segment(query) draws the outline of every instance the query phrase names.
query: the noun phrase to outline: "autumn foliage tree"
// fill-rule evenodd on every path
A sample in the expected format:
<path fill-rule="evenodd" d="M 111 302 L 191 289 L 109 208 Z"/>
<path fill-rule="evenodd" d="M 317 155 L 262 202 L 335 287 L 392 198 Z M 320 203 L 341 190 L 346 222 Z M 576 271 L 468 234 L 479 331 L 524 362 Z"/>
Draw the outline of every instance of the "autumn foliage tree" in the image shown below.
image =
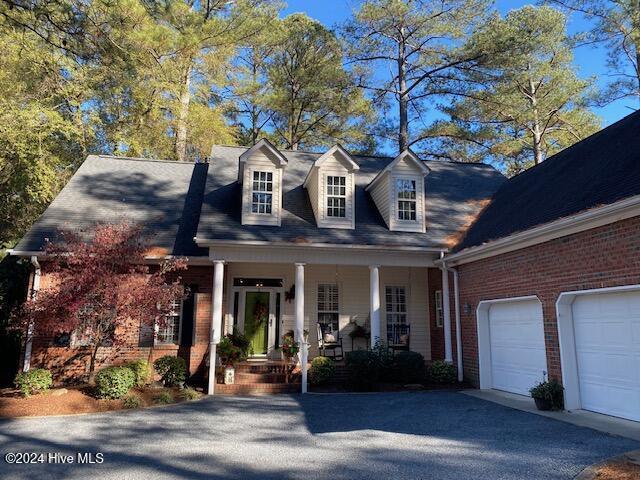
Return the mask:
<path fill-rule="evenodd" d="M 97 225 L 88 239 L 78 232 L 61 231 L 61 241 L 46 246 L 46 269 L 55 279 L 50 287 L 40 291 L 34 301 L 26 302 L 17 318 L 22 329 L 32 324 L 34 336 L 54 337 L 61 334 L 73 332 L 81 337 L 86 348 L 89 361 L 87 373 L 90 383 L 94 378 L 97 355 L 102 347 L 109 345 L 118 346 L 126 342 L 125 330 L 131 326 L 141 328 L 146 325 L 151 328 L 162 322 L 171 311 L 173 303 L 184 298 L 186 289 L 179 283 L 175 273 L 186 268 L 186 259 L 170 259 L 152 270 L 145 263 L 145 247 L 140 226 L 125 224 Z"/>

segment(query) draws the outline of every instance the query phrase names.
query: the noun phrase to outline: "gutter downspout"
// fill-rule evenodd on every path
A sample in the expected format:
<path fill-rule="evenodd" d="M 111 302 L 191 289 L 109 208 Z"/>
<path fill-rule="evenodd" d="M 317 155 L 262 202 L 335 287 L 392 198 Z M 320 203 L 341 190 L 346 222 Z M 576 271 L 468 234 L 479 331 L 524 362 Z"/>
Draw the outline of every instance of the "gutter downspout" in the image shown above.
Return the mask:
<path fill-rule="evenodd" d="M 460 382 L 464 381 L 461 333 L 461 317 L 460 312 L 459 289 L 459 276 L 456 268 L 447 267 L 445 262 L 444 251 L 441 254 L 441 268 L 446 272 L 452 272 L 454 276 L 454 299 L 455 317 L 456 339 L 456 352 L 458 381 Z"/>
<path fill-rule="evenodd" d="M 34 273 L 30 297 L 29 301 L 34 301 L 36 298 L 40 288 L 41 268 L 36 255 L 31 256 L 31 262 L 34 267 Z M 23 372 L 29 371 L 30 367 L 32 349 L 33 339 L 33 335 L 34 325 L 32 320 L 28 326 L 23 365 Z"/>

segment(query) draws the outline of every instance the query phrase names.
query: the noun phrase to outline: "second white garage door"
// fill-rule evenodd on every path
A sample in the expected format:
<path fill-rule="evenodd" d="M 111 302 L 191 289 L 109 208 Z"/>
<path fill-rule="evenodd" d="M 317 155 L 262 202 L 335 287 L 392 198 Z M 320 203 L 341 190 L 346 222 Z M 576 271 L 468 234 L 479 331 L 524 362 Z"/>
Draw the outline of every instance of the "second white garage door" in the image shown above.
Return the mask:
<path fill-rule="evenodd" d="M 583 295 L 577 296 L 572 306 L 580 397 L 582 408 L 619 417 L 640 421 L 640 291 Z"/>
<path fill-rule="evenodd" d="M 544 373 L 547 369 L 544 338 L 542 309 L 540 304 L 537 300 L 525 301 L 504 302 L 493 304 L 489 310 L 489 329 L 491 357 L 492 388 L 518 394 L 529 395 L 529 389 L 537 383 L 544 379 Z"/>

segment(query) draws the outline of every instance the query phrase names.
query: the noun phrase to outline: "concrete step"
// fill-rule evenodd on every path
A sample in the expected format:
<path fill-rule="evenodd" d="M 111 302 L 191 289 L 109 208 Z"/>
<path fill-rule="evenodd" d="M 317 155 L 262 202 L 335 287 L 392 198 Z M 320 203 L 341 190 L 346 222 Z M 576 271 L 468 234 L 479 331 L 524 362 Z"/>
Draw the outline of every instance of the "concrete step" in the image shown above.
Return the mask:
<path fill-rule="evenodd" d="M 296 393 L 300 392 L 301 387 L 299 383 L 265 383 L 243 384 L 236 384 L 238 383 L 230 385 L 222 384 L 216 384 L 215 389 L 215 394 L 234 395 L 261 395 L 287 393 Z"/>

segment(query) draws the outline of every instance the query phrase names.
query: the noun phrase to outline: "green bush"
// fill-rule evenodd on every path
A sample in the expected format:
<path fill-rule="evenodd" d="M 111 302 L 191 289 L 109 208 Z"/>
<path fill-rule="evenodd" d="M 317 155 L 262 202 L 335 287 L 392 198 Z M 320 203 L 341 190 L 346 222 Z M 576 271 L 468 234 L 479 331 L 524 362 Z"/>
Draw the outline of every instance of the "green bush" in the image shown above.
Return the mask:
<path fill-rule="evenodd" d="M 125 368 L 126 367 L 132 370 L 135 376 L 135 386 L 141 387 L 147 384 L 150 378 L 151 374 L 148 362 L 141 359 L 125 364 Z"/>
<path fill-rule="evenodd" d="M 221 339 L 221 340 L 217 347 L 217 354 L 221 361 L 224 366 L 232 366 L 241 361 L 243 353 L 241 349 L 233 344 L 231 339 L 227 335 Z"/>
<path fill-rule="evenodd" d="M 433 362 L 430 367 L 429 372 L 429 376 L 431 380 L 435 383 L 444 384 L 452 384 L 456 383 L 457 379 L 457 369 L 453 364 L 438 360 Z"/>
<path fill-rule="evenodd" d="M 169 391 L 162 391 L 162 392 L 155 396 L 154 398 L 154 402 L 158 404 L 170 404 L 174 402 L 173 394 Z"/>
<path fill-rule="evenodd" d="M 181 393 L 184 399 L 187 400 L 194 400 L 198 399 L 202 397 L 202 393 L 198 392 L 198 391 L 192 388 L 189 387 L 184 389 Z"/>
<path fill-rule="evenodd" d="M 311 367 L 309 373 L 309 379 L 312 385 L 323 385 L 331 383 L 335 374 L 335 364 L 332 359 L 320 356 L 313 359 L 311 363 Z"/>
<path fill-rule="evenodd" d="M 128 409 L 137 408 L 138 408 L 142 405 L 142 401 L 141 397 L 135 394 L 127 394 L 123 399 L 123 406 Z"/>
<path fill-rule="evenodd" d="M 49 370 L 40 368 L 36 368 L 28 371 L 19 373 L 15 378 L 15 385 L 26 398 L 33 393 L 45 391 L 51 388 L 52 384 L 52 376 Z"/>
<path fill-rule="evenodd" d="M 394 356 L 393 363 L 394 377 L 397 381 L 405 384 L 410 383 L 423 383 L 426 379 L 426 374 L 424 358 L 422 355 L 416 352 L 408 351 L 400 351 Z"/>
<path fill-rule="evenodd" d="M 530 389 L 530 393 L 533 399 L 543 399 L 549 401 L 553 410 L 561 410 L 564 408 L 563 387 L 555 378 L 547 382 L 542 382 Z"/>
<path fill-rule="evenodd" d="M 246 336 L 241 333 L 231 333 L 224 336 L 229 339 L 234 346 L 240 349 L 241 352 L 240 361 L 247 360 L 251 346 L 251 342 Z"/>
<path fill-rule="evenodd" d="M 183 358 L 174 356 L 167 355 L 155 360 L 154 365 L 156 372 L 160 375 L 165 386 L 180 386 L 186 381 L 186 363 Z"/>
<path fill-rule="evenodd" d="M 345 353 L 345 359 L 348 381 L 351 386 L 357 390 L 370 390 L 376 385 L 380 377 L 380 371 L 378 367 L 377 357 L 373 351 L 358 350 Z"/>
<path fill-rule="evenodd" d="M 123 398 L 135 384 L 136 377 L 134 373 L 131 369 L 124 366 L 114 366 L 105 368 L 99 371 L 96 376 L 96 388 L 97 394 L 100 398 L 115 399 Z"/>

